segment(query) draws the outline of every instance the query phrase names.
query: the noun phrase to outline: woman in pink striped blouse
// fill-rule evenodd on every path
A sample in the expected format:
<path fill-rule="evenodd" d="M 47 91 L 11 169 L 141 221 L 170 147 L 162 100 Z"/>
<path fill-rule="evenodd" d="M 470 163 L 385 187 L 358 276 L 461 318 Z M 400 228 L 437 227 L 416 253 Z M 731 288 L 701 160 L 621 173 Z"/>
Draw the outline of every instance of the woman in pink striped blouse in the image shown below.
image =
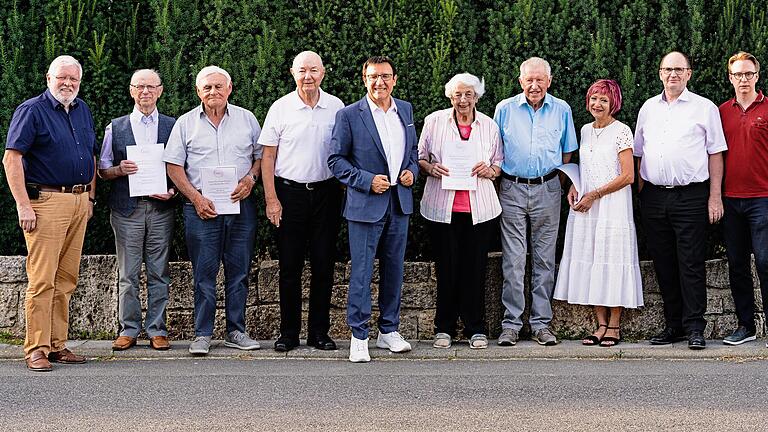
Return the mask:
<path fill-rule="evenodd" d="M 473 349 L 487 348 L 485 317 L 485 279 L 488 249 L 496 218 L 502 212 L 493 181 L 500 173 L 503 156 L 498 128 L 493 119 L 475 109 L 475 105 L 484 92 L 484 82 L 472 74 L 464 73 L 455 75 L 445 86 L 445 95 L 451 100 L 452 108 L 434 112 L 426 117 L 419 143 L 419 166 L 428 175 L 421 203 L 421 214 L 430 221 L 429 228 L 435 254 L 437 277 L 437 304 L 435 320 L 435 340 L 433 346 L 437 348 L 448 348 L 456 335 L 457 317 L 464 323 L 464 333 Z M 451 176 L 451 172 L 444 162 L 450 149 L 465 154 L 474 154 L 477 161 L 471 169 L 471 179 L 458 186 L 443 185 L 443 178 Z M 453 168 L 454 179 L 460 178 L 460 168 Z"/>

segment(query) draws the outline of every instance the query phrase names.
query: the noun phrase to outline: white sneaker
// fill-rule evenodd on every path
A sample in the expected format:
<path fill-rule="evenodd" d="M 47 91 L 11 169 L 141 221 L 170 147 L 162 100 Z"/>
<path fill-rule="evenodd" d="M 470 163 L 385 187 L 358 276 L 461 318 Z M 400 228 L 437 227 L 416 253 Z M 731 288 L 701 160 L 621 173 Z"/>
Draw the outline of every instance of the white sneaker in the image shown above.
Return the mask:
<path fill-rule="evenodd" d="M 356 363 L 370 362 L 370 357 L 368 349 L 368 338 L 362 340 L 356 338 L 353 336 L 351 337 L 350 348 L 349 361 Z"/>
<path fill-rule="evenodd" d="M 376 345 L 379 348 L 388 349 L 392 352 L 399 353 L 411 351 L 412 347 L 397 331 L 389 333 L 379 333 Z"/>

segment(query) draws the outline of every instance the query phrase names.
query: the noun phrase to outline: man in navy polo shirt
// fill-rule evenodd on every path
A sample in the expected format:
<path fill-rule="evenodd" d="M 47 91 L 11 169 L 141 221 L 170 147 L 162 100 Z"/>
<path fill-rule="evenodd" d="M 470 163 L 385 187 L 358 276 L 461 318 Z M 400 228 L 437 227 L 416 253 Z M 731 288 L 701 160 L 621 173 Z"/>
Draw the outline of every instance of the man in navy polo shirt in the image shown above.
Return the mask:
<path fill-rule="evenodd" d="M 3 162 L 9 187 L 16 202 L 19 222 L 25 237 L 28 253 L 26 267 L 28 278 L 25 306 L 26 334 L 24 348 L 26 365 L 32 371 L 51 371 L 51 362 L 67 364 L 84 363 L 86 359 L 69 351 L 65 345 L 68 333 L 69 301 L 77 282 L 81 253 L 87 221 L 92 215 L 95 202 L 95 136 L 92 116 L 87 104 L 77 97 L 83 69 L 76 59 L 70 56 L 59 56 L 51 63 L 46 75 L 48 90 L 38 96 L 23 102 L 16 110 L 11 120 Z"/>

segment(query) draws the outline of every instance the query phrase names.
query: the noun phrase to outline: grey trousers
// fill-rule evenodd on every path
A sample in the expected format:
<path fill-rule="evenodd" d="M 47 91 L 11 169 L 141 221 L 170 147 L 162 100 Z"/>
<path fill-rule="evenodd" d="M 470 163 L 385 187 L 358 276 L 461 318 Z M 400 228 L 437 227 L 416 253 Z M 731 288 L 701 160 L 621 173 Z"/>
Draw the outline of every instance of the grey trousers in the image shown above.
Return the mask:
<path fill-rule="evenodd" d="M 551 297 L 553 292 L 555 279 L 555 252 L 559 226 L 561 202 L 561 186 L 557 176 L 543 184 L 531 185 L 516 183 L 506 179 L 502 179 L 499 197 L 502 208 L 502 212 L 500 221 L 503 258 L 502 263 L 503 281 L 502 300 L 505 310 L 501 328 L 520 330 L 523 324 L 521 317 L 525 308 L 524 281 L 526 262 L 528 225 L 530 229 L 532 269 L 531 282 L 531 307 L 529 321 L 532 331 L 548 327 L 552 317 Z"/>
<path fill-rule="evenodd" d="M 145 262 L 147 281 L 147 310 L 143 327 L 149 337 L 160 336 L 168 336 L 165 321 L 165 312 L 169 296 L 168 291 L 170 280 L 169 257 L 174 221 L 174 209 L 158 210 L 153 200 L 139 200 L 137 208 L 127 217 L 112 210 L 110 218 L 115 237 L 119 281 L 118 286 L 119 292 L 118 315 L 121 336 L 137 337 L 142 329 L 141 317 L 142 307 L 139 295 L 139 284 L 142 262 Z"/>

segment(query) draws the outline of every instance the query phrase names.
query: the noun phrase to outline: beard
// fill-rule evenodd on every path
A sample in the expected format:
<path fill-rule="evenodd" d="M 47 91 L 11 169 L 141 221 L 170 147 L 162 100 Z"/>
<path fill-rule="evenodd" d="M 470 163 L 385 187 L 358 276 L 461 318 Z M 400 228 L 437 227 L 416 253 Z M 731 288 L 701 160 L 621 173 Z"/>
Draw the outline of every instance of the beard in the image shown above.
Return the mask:
<path fill-rule="evenodd" d="M 50 89 L 53 97 L 59 102 L 63 105 L 67 106 L 71 104 L 75 100 L 79 93 L 79 89 L 73 91 L 70 95 L 66 95 L 66 96 L 62 94 L 60 89 Z"/>

